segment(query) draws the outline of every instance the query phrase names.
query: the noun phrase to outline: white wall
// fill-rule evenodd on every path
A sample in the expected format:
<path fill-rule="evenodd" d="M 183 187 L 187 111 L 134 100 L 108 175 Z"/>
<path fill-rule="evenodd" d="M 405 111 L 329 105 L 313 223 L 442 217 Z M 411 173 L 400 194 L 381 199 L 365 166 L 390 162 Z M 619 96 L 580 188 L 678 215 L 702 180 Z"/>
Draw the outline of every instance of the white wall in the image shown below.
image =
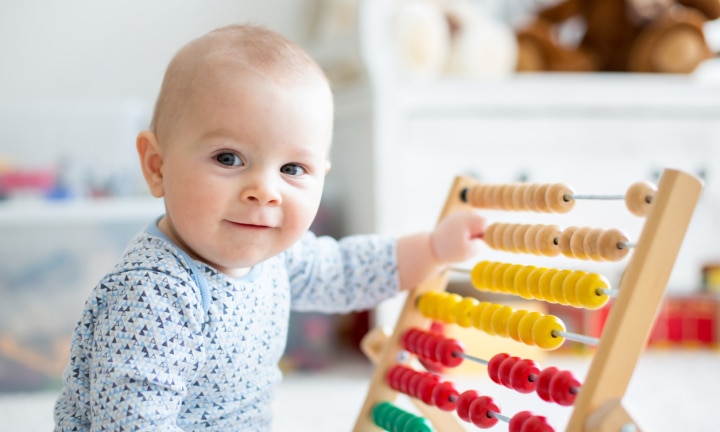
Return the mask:
<path fill-rule="evenodd" d="M 274 0 L 252 1 L 224 0 L 113 0 L 103 1 L 81 0 L 1 0 L 0 5 L 0 168 L 3 164 L 29 169 L 51 169 L 61 164 L 70 180 L 80 192 L 90 183 L 105 184 L 111 182 L 120 185 L 128 193 L 144 192 L 145 188 L 137 166 L 134 143 L 137 132 L 147 126 L 166 65 L 177 50 L 188 41 L 215 28 L 233 23 L 251 22 L 276 30 L 301 43 L 307 34 L 315 0 Z"/>

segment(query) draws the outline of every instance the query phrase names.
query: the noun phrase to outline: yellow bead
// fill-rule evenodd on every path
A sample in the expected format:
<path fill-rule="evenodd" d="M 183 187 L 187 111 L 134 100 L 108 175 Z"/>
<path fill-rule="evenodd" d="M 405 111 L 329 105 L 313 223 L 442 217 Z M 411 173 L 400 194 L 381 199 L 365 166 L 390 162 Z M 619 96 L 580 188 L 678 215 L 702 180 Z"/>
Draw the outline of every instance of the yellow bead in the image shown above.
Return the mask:
<path fill-rule="evenodd" d="M 442 300 L 442 307 L 439 307 L 438 314 L 439 320 L 445 323 L 450 324 L 455 324 L 455 311 L 456 307 L 462 299 L 460 295 L 452 293 L 447 293 L 446 297 Z"/>
<path fill-rule="evenodd" d="M 502 306 L 494 312 L 491 318 L 492 328 L 493 332 L 497 335 L 503 337 L 508 337 L 508 320 L 514 311 L 515 310 L 508 306 Z"/>
<path fill-rule="evenodd" d="M 514 282 L 516 274 L 524 267 L 521 265 L 510 265 L 505 271 L 503 275 L 503 289 L 506 294 L 517 294 L 517 290 Z"/>
<path fill-rule="evenodd" d="M 537 268 L 534 266 L 523 266 L 515 275 L 514 285 L 515 285 L 517 295 L 525 299 L 533 299 L 530 290 L 528 282 L 529 276 L 532 271 Z"/>
<path fill-rule="evenodd" d="M 562 304 L 571 306 L 576 307 L 582 307 L 578 301 L 577 292 L 576 288 L 579 280 L 584 276 L 588 274 L 583 271 L 575 271 L 565 279 L 562 287 L 563 293 L 564 298 Z"/>
<path fill-rule="evenodd" d="M 509 337 L 516 341 L 521 342 L 520 333 L 520 321 L 530 312 L 526 310 L 515 310 L 510 316 L 507 321 L 507 329 Z"/>
<path fill-rule="evenodd" d="M 472 326 L 478 330 L 482 330 L 482 317 L 484 309 L 488 307 L 491 304 L 487 302 L 480 302 L 470 313 L 470 319 Z"/>
<path fill-rule="evenodd" d="M 511 265 L 504 263 L 499 263 L 494 267 L 491 278 L 492 291 L 497 292 L 504 292 L 503 287 L 503 277 L 505 270 Z"/>
<path fill-rule="evenodd" d="M 555 303 L 565 304 L 565 299 L 563 291 L 563 283 L 573 272 L 569 270 L 560 270 L 555 274 L 551 280 L 550 285 L 550 296 L 552 297 L 552 301 Z"/>
<path fill-rule="evenodd" d="M 418 309 L 423 316 L 427 318 L 432 318 L 431 311 L 435 297 L 436 291 L 430 291 L 425 293 L 424 293 L 419 296 L 417 305 Z"/>
<path fill-rule="evenodd" d="M 542 297 L 539 290 L 540 289 L 539 282 L 540 277 L 549 269 L 540 267 L 535 269 L 528 275 L 528 288 L 533 299 L 542 300 Z"/>
<path fill-rule="evenodd" d="M 490 303 L 489 306 L 485 307 L 480 318 L 481 322 L 481 330 L 491 335 L 495 335 L 495 332 L 493 330 L 493 322 L 492 318 L 495 312 L 504 306 L 497 304 Z"/>
<path fill-rule="evenodd" d="M 576 286 L 575 294 L 580 305 L 587 309 L 598 309 L 604 306 L 608 302 L 610 297 L 606 294 L 599 291 L 601 289 L 607 289 L 610 287 L 610 283 L 605 277 L 595 273 L 590 273 L 581 278 Z"/>
<path fill-rule="evenodd" d="M 555 331 L 565 332 L 565 327 L 561 321 L 556 316 L 550 315 L 545 315 L 536 321 L 532 329 L 532 335 L 534 343 L 539 347 L 546 350 L 554 350 L 561 346 L 564 341 L 564 337 L 557 335 L 553 335 L 554 330 Z"/>
<path fill-rule="evenodd" d="M 553 277 L 559 270 L 555 269 L 547 269 L 540 277 L 538 281 L 540 298 L 538 299 L 548 302 L 554 302 L 552 297 L 551 290 L 551 281 Z"/>
<path fill-rule="evenodd" d="M 465 297 L 456 305 L 455 310 L 455 321 L 460 327 L 468 328 L 472 326 L 472 322 L 470 314 L 476 308 L 479 303 L 479 301 L 471 297 Z"/>
<path fill-rule="evenodd" d="M 492 263 L 489 261 L 481 261 L 474 266 L 471 271 L 470 275 L 471 283 L 473 287 L 479 290 L 487 289 L 487 284 L 485 274 L 485 269 Z"/>
<path fill-rule="evenodd" d="M 528 345 L 535 345 L 533 337 L 533 328 L 537 320 L 544 316 L 538 312 L 530 312 L 519 320 L 518 331 L 520 340 L 524 343 Z"/>

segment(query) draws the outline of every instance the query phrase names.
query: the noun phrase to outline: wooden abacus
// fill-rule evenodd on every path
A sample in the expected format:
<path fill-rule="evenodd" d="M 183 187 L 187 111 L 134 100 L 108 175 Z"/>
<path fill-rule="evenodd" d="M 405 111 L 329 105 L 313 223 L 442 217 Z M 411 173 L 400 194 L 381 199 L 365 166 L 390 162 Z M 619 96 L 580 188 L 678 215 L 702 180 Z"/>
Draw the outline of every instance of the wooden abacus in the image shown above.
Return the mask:
<path fill-rule="evenodd" d="M 563 184 L 526 184 L 486 185 L 466 177 L 456 177 L 440 217 L 452 212 L 473 207 L 503 210 L 565 213 L 571 210 L 576 200 L 586 198 L 623 198 L 632 214 L 646 217 L 640 236 L 634 245 L 620 229 L 572 228 L 561 229 L 554 225 L 489 224 L 484 235 L 485 244 L 495 249 L 546 256 L 564 255 L 571 258 L 599 261 L 618 261 L 634 248 L 617 290 L 610 289 L 607 279 L 598 274 L 579 271 L 557 270 L 486 261 L 478 263 L 470 273 L 474 288 L 575 307 L 594 309 L 603 306 L 611 296 L 615 297 L 599 339 L 569 333 L 557 317 L 522 310 L 447 293 L 448 271 L 420 285 L 408 295 L 391 336 L 376 328 L 363 339 L 362 349 L 376 364 L 364 403 L 354 428 L 355 432 L 380 430 L 401 431 L 432 431 L 428 421 L 440 432 L 465 431 L 461 419 L 482 428 L 491 427 L 500 421 L 507 422 L 509 432 L 553 431 L 544 417 L 520 410 L 510 417 L 505 416 L 489 397 L 472 390 L 459 393 L 451 382 L 443 382 L 438 375 L 412 368 L 413 357 L 451 367 L 468 358 L 485 364 L 492 381 L 522 393 L 536 392 L 543 400 L 573 407 L 566 430 L 574 432 L 641 430 L 622 405 L 622 399 L 657 315 L 672 269 L 702 189 L 702 183 L 694 177 L 676 170 L 665 169 L 656 188 L 646 183 L 636 183 L 620 196 L 580 196 Z M 582 385 L 570 372 L 551 367 L 541 370 L 534 361 L 500 353 L 485 361 L 464 353 L 462 343 L 426 329 L 432 321 L 469 327 L 547 349 L 555 349 L 567 339 L 596 345 L 590 366 Z M 404 411 L 393 404 L 398 392 L 407 393 L 423 417 Z"/>

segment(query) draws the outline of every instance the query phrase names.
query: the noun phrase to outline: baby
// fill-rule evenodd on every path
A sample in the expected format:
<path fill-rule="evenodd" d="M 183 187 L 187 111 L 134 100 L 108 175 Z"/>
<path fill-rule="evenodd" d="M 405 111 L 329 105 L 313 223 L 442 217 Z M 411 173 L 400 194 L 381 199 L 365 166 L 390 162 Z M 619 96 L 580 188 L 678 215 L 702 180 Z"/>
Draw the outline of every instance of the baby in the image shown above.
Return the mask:
<path fill-rule="evenodd" d="M 150 130 L 139 132 L 136 143 L 144 177 L 153 196 L 164 198 L 166 213 L 131 241 L 121 261 L 93 289 L 73 336 L 70 362 L 64 376 L 64 386 L 55 407 L 56 430 L 270 431 L 272 394 L 282 375 L 277 366 L 285 345 L 290 310 L 336 313 L 367 309 L 405 289 L 411 289 L 450 263 L 465 261 L 475 255 L 485 221 L 473 212 L 461 212 L 443 220 L 433 232 L 395 238 L 373 235 L 352 236 L 339 240 L 316 236 L 308 231 L 318 209 L 329 162 L 333 117 L 333 101 L 329 83 L 320 68 L 302 49 L 274 32 L 248 25 L 221 28 L 193 41 L 180 50 L 167 67 Z"/>

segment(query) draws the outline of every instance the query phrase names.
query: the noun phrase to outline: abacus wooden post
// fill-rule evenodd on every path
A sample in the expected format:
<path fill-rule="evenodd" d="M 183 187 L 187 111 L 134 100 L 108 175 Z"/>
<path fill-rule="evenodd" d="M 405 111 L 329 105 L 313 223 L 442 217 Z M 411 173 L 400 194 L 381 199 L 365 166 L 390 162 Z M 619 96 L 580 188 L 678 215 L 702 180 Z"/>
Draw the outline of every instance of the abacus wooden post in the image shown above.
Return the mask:
<path fill-rule="evenodd" d="M 622 399 L 641 353 L 645 345 L 661 303 L 672 269 L 702 189 L 701 181 L 687 174 L 669 169 L 663 172 L 656 195 L 633 254 L 620 283 L 617 296 L 612 307 L 581 391 L 576 400 L 567 430 L 574 432 L 586 431 L 588 416 L 608 401 Z M 597 429 L 610 432 L 610 428 Z"/>
<path fill-rule="evenodd" d="M 392 334 L 384 345 L 371 379 L 366 397 L 353 430 L 355 432 L 377 431 L 381 430 L 374 423 L 371 417 L 372 408 L 381 401 L 394 401 L 398 393 L 386 384 L 386 376 L 390 367 L 397 363 L 397 353 L 402 350 L 401 341 L 401 335 L 411 327 L 424 327 L 429 321 L 417 310 L 416 303 L 418 296 L 429 291 L 444 291 L 447 286 L 447 274 L 444 273 L 422 284 L 415 289 L 409 292 Z M 469 177 L 458 177 L 454 180 L 451 190 L 440 215 L 440 219 L 457 210 L 470 207 L 461 201 L 460 196 L 462 189 L 477 182 Z M 444 427 L 435 425 L 442 430 L 452 430 L 453 424 L 457 427 L 457 423 L 449 423 Z"/>

